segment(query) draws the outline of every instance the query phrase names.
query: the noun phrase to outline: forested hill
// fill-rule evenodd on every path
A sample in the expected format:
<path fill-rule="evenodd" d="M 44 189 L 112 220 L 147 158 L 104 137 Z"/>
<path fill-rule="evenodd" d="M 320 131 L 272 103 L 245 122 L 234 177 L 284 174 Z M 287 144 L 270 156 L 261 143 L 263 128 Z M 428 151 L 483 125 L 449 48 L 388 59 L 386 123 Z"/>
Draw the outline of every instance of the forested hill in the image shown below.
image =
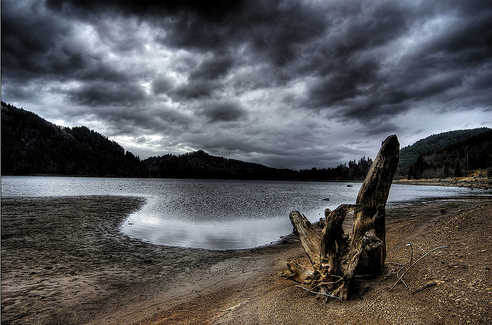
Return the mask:
<path fill-rule="evenodd" d="M 400 158 L 399 165 L 402 167 L 408 167 L 414 164 L 419 156 L 429 156 L 441 151 L 443 151 L 448 147 L 459 143 L 480 134 L 492 130 L 488 128 L 477 128 L 475 129 L 459 130 L 441 133 L 427 137 L 418 141 L 412 145 L 402 148 L 400 152 Z"/>
<path fill-rule="evenodd" d="M 151 157 L 144 160 L 149 177 L 166 178 L 199 178 L 222 179 L 252 179 L 275 180 L 287 180 L 296 179 L 297 172 L 287 169 L 277 169 L 258 164 L 220 157 L 210 155 L 202 150 L 177 156 L 173 155 L 167 155 L 159 157 Z"/>
<path fill-rule="evenodd" d="M 58 126 L 45 120 L 33 113 L 2 102 L 1 113 L 1 167 L 3 175 L 19 175 L 46 174 L 92 176 L 121 176 L 128 177 L 145 176 L 145 164 L 138 158 L 117 143 L 108 139 L 100 134 L 82 126 L 70 128 Z"/>
<path fill-rule="evenodd" d="M 177 156 L 173 155 L 167 155 L 160 157 L 152 157 L 142 161 L 132 153 L 124 150 L 122 146 L 100 134 L 83 126 L 70 128 L 57 126 L 33 113 L 2 102 L 1 116 L 2 120 L 1 130 L 2 134 L 1 144 L 2 148 L 2 175 L 61 175 L 94 176 L 147 177 L 204 178 L 239 179 L 295 179 L 297 175 L 296 171 L 271 168 L 258 164 L 249 163 L 236 160 L 212 156 L 202 151 Z"/>
<path fill-rule="evenodd" d="M 465 176 L 474 170 L 486 170 L 492 168 L 492 129 L 486 128 L 481 128 L 477 129 L 454 131 L 435 135 L 419 141 L 411 147 L 401 149 L 399 176 L 406 176 L 410 179 L 429 178 L 440 178 Z M 412 160 L 408 159 L 409 151 L 412 155 Z M 490 172 L 487 172 L 482 175 L 487 175 L 492 176 Z"/>

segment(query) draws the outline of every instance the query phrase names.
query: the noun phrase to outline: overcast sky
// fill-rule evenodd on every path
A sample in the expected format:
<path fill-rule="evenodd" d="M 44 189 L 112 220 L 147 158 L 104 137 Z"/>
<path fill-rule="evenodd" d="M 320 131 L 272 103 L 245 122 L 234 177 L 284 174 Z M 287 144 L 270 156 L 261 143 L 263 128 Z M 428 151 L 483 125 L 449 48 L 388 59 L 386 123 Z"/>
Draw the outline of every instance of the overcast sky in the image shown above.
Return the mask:
<path fill-rule="evenodd" d="M 474 0 L 383 1 L 319 0 L 308 1 L 244 0 L 121 1 L 53 0 L 2 0 L 2 100 L 35 113 L 56 124 L 70 127 L 84 125 L 116 141 L 142 158 L 170 153 L 180 154 L 201 149 L 211 154 L 279 167 L 293 168 L 330 167 L 364 156 L 374 158 L 383 140 L 390 134 L 397 134 L 403 147 L 429 135 L 452 130 L 492 126 L 492 1 Z"/>

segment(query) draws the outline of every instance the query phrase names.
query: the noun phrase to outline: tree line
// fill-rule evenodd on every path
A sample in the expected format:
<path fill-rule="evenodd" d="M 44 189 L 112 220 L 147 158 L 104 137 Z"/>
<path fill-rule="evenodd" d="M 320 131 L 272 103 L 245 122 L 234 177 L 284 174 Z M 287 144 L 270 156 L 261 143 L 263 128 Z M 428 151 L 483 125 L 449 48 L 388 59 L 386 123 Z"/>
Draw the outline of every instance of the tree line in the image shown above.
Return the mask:
<path fill-rule="evenodd" d="M 43 119 L 33 113 L 2 102 L 1 115 L 1 129 L 2 135 L 1 139 L 2 155 L 1 159 L 3 175 L 61 175 L 138 177 L 145 176 L 145 165 L 138 157 L 127 151 L 119 144 L 84 126 L 71 128 L 58 126 Z"/>
<path fill-rule="evenodd" d="M 131 152 L 127 151 L 119 144 L 98 133 L 83 126 L 69 128 L 58 126 L 29 111 L 2 102 L 1 116 L 2 120 L 2 140 L 2 175 L 54 175 L 128 177 L 243 179 L 324 181 L 337 180 L 363 180 L 373 161 L 365 157 L 331 168 L 298 170 L 273 168 L 258 164 L 220 157 L 212 156 L 201 150 L 181 155 L 170 154 L 158 157 L 152 157 L 142 160 Z"/>
<path fill-rule="evenodd" d="M 424 157 L 440 152 L 446 151 L 448 147 L 458 144 L 468 139 L 481 134 L 491 129 L 483 127 L 485 128 L 479 128 L 463 130 L 457 130 L 435 134 L 420 140 L 409 146 L 402 148 L 400 152 L 400 156 L 399 165 L 403 168 L 407 168 L 416 163 L 417 159 L 420 155 Z"/>
<path fill-rule="evenodd" d="M 212 156 L 201 150 L 181 155 L 168 154 L 158 157 L 152 157 L 142 160 L 117 143 L 98 133 L 83 126 L 69 128 L 58 126 L 29 111 L 1 102 L 1 142 L 2 150 L 1 163 L 2 175 L 57 175 L 118 177 L 194 178 L 324 181 L 363 180 L 372 164 L 372 159 L 364 157 L 333 167 L 297 170 L 273 168 L 258 164 L 220 157 Z M 427 178 L 457 176 L 464 175 L 468 170 L 492 168 L 492 130 L 485 128 L 454 131 L 431 136 L 401 150 L 400 155 L 400 163 L 397 173 L 398 177 L 419 178 Z"/>
<path fill-rule="evenodd" d="M 426 151 L 420 151 L 414 163 L 409 166 L 402 166 L 400 174 L 406 174 L 409 179 L 434 178 L 460 177 L 466 175 L 471 171 L 481 169 L 488 169 L 492 168 L 492 130 L 485 128 L 471 130 L 469 137 L 463 139 L 461 136 L 465 131 L 455 132 L 460 134 L 459 140 L 454 142 L 448 143 L 444 147 L 435 144 L 443 137 L 428 138 L 429 145 L 419 144 Z M 456 136 L 456 133 L 451 136 Z"/>

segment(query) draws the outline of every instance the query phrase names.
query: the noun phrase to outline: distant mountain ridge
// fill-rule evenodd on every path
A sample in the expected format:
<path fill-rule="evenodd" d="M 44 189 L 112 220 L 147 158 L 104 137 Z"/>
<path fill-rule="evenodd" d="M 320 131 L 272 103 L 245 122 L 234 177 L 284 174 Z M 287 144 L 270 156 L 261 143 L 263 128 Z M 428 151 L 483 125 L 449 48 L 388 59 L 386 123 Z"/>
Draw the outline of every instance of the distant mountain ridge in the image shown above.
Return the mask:
<path fill-rule="evenodd" d="M 257 179 L 272 180 L 295 179 L 296 174 L 293 170 L 285 169 L 277 169 L 258 164 L 220 157 L 210 155 L 202 150 L 177 156 L 168 154 L 160 157 L 151 157 L 144 160 L 147 168 L 147 173 L 149 177 L 167 178 L 182 178 L 237 179 Z"/>
<path fill-rule="evenodd" d="M 296 172 L 292 170 L 271 168 L 258 164 L 220 157 L 211 156 L 202 150 L 177 156 L 169 154 L 159 157 L 152 157 L 142 160 L 117 143 L 98 133 L 83 126 L 70 128 L 57 126 L 33 113 L 2 102 L 1 114 L 2 120 L 1 130 L 2 134 L 2 175 L 54 175 L 132 177 L 216 178 L 227 179 L 262 179 L 275 180 L 296 178 Z"/>
<path fill-rule="evenodd" d="M 211 156 L 203 151 L 199 151 L 177 156 L 168 154 L 160 157 L 151 157 L 142 161 L 136 156 L 115 142 L 98 133 L 83 126 L 70 128 L 57 126 L 33 113 L 2 102 L 2 144 L 2 175 L 62 175 L 95 176 L 144 177 L 208 178 L 237 179 L 296 179 L 296 172 L 286 169 L 276 169 L 257 164 L 219 157 Z"/>
<path fill-rule="evenodd" d="M 277 169 L 254 163 L 213 156 L 201 150 L 177 156 L 169 154 L 158 157 L 152 157 L 142 160 L 117 143 L 98 133 L 83 126 L 70 128 L 57 126 L 33 113 L 2 102 L 1 117 L 2 175 L 55 175 L 129 177 L 245 179 L 330 181 L 337 180 L 363 180 L 372 163 L 372 159 L 366 157 L 333 167 L 319 169 L 315 168 L 303 170 Z M 450 159 L 442 164 L 437 160 L 446 155 L 459 155 L 455 151 L 460 150 L 462 146 L 452 147 L 464 142 L 468 149 L 468 167 L 477 165 L 475 161 L 489 161 L 490 155 L 474 156 L 470 154 L 472 146 L 476 152 L 490 149 L 491 130 L 486 128 L 472 130 L 454 131 L 429 137 L 401 150 L 400 155 L 400 175 L 407 174 L 414 165 L 419 156 L 425 157 L 426 167 L 441 168 L 445 165 L 455 167 Z"/>

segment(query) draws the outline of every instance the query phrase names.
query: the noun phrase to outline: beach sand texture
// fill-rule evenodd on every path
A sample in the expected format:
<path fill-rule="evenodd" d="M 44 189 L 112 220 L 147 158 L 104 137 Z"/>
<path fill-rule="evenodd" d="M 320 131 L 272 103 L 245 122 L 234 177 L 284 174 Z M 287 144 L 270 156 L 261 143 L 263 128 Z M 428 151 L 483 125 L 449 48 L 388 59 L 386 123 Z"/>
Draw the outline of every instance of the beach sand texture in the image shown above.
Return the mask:
<path fill-rule="evenodd" d="M 361 294 L 349 301 L 331 301 L 326 305 L 278 274 L 284 270 L 285 261 L 296 259 L 307 264 L 307 259 L 298 240 L 291 234 L 275 244 L 255 249 L 231 251 L 212 251 L 160 246 L 127 237 L 119 232 L 119 227 L 128 214 L 144 205 L 143 199 L 119 197 L 80 197 L 72 198 L 2 199 L 1 284 L 2 324 L 390 324 L 491 324 L 492 317 L 492 199 L 484 197 L 471 200 L 430 201 L 387 210 L 387 262 L 384 276 L 358 279 Z M 404 278 L 406 286 L 399 284 L 391 291 L 387 290 L 397 281 L 395 270 L 408 261 L 410 250 L 408 242 L 413 243 L 414 261 L 423 254 L 418 246 L 427 251 L 439 246 L 448 245 L 431 253 L 408 271 Z M 434 285 L 412 294 L 430 283 Z"/>

